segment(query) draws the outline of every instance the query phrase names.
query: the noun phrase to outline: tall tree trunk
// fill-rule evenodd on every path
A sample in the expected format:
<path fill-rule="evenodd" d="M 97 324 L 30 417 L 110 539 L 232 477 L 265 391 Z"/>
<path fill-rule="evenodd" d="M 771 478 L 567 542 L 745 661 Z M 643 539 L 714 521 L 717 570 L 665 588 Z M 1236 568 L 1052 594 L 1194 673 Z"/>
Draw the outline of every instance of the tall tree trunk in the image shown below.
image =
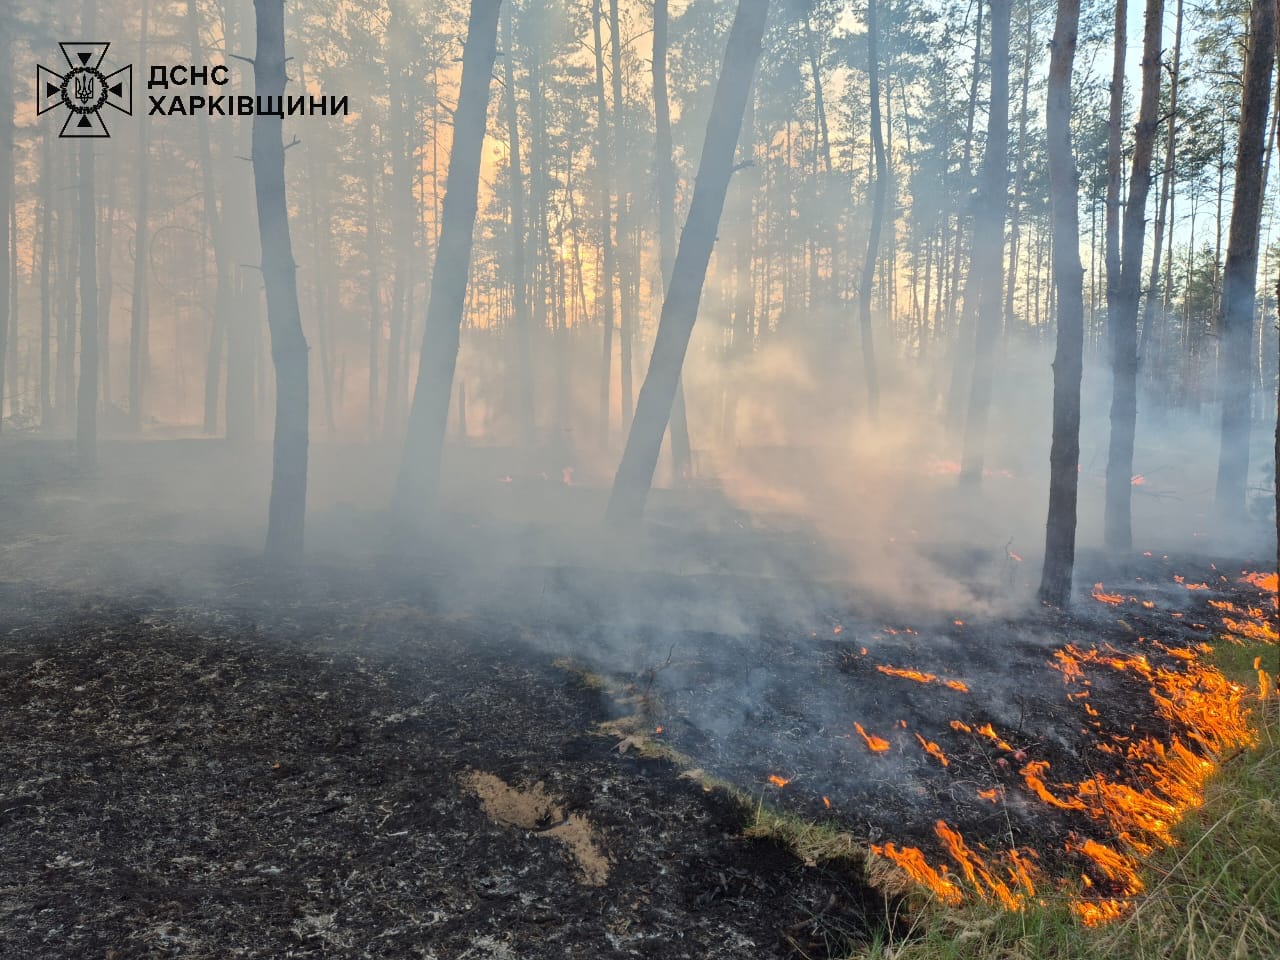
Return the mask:
<path fill-rule="evenodd" d="M 1221 520 L 1237 522 L 1245 518 L 1251 414 L 1251 366 L 1263 178 L 1262 167 L 1267 138 L 1267 124 L 1271 95 L 1271 75 L 1275 56 L 1276 0 L 1252 0 L 1248 44 L 1243 74 L 1242 104 L 1235 167 L 1234 190 L 1219 320 L 1219 393 L 1222 404 L 1220 453 L 1215 501 Z"/>
<path fill-rule="evenodd" d="M 1028 148 L 1027 139 L 1031 64 L 1034 56 L 1033 42 L 1035 13 L 1032 0 L 1026 3 L 1026 26 L 1024 38 L 1020 105 L 1018 125 L 1018 157 L 1010 213 L 1008 272 L 1006 280 L 1004 314 L 1006 337 L 1009 332 L 1008 327 L 1016 319 L 1015 298 L 1021 241 L 1021 209 L 1026 177 Z"/>
<path fill-rule="evenodd" d="M 970 188 L 976 109 L 980 75 L 984 4 L 979 0 L 976 5 L 975 43 L 966 114 L 966 132 L 959 175 L 963 194 L 967 194 Z M 950 288 L 948 298 L 948 324 L 954 324 L 954 348 L 956 355 L 953 365 L 953 387 L 951 397 L 955 394 L 955 387 L 960 381 L 959 373 L 954 372 L 962 367 L 964 354 L 963 317 L 957 314 L 957 304 L 959 300 L 963 241 L 964 216 L 958 211 L 955 224 Z M 954 401 L 948 403 L 948 411 L 958 412 L 959 403 Z"/>
<path fill-rule="evenodd" d="M 0 13 L 0 222 L 0 283 L 0 430 L 3 425 L 6 387 L 12 389 L 12 384 L 5 383 L 9 350 L 16 349 L 16 344 L 8 343 L 10 303 L 10 259 L 13 254 L 10 233 L 10 209 L 13 198 L 14 175 L 13 156 L 14 136 L 13 41 L 9 31 L 13 16 L 11 12 Z M 10 414 L 14 407 L 9 403 Z"/>
<path fill-rule="evenodd" d="M 500 0 L 472 0 L 463 58 L 461 85 L 456 111 L 440 237 L 437 247 L 416 385 L 410 413 L 405 447 L 394 498 L 394 513 L 402 528 L 420 529 L 428 511 L 435 507 L 471 260 L 472 234 L 476 217 L 478 184 L 491 75 L 495 61 Z"/>
<path fill-rule="evenodd" d="M 597 110 L 597 176 L 599 183 L 601 230 L 601 247 L 600 308 L 603 327 L 602 364 L 599 439 L 602 446 L 607 444 L 610 428 L 610 406 L 614 316 L 614 257 L 612 233 L 612 211 L 611 188 L 612 175 L 611 150 L 604 80 L 604 58 L 601 28 L 602 13 L 600 0 L 592 0 L 592 18 Z"/>
<path fill-rule="evenodd" d="M 982 477 L 997 343 L 1002 325 L 1003 296 L 1002 267 L 1007 201 L 1009 57 L 1012 0 L 991 0 L 991 90 L 987 144 L 983 165 L 980 205 L 975 215 L 974 255 L 972 269 L 976 274 L 977 302 L 974 368 L 965 427 L 960 480 L 965 483 L 978 484 Z"/>
<path fill-rule="evenodd" d="M 415 203 L 412 184 L 414 152 L 410 139 L 412 113 L 406 89 L 405 72 L 410 56 L 409 32 L 412 28 L 405 5 L 399 0 L 391 0 L 388 5 L 389 14 L 387 52 L 389 88 L 389 139 L 392 179 L 390 204 L 394 270 L 390 315 L 385 407 L 383 429 L 386 436 L 398 436 L 402 423 L 409 338 L 409 316 L 408 305 L 414 249 L 414 217 Z"/>
<path fill-rule="evenodd" d="M 257 113 L 253 119 L 252 158 L 268 322 L 276 380 L 276 405 L 273 450 L 273 467 L 266 548 L 267 557 L 278 565 L 295 566 L 302 562 L 307 480 L 309 392 L 308 347 L 302 328 L 286 201 L 285 158 L 281 117 Z M 257 47 L 253 64 L 256 97 L 283 97 L 286 83 L 285 65 L 284 0 L 255 0 Z"/>
<path fill-rule="evenodd" d="M 617 261 L 619 296 L 619 314 L 621 427 L 624 432 L 629 429 L 633 413 L 633 351 L 636 299 L 632 291 L 636 265 L 630 238 L 630 199 L 622 181 L 617 179 Z M 617 0 L 609 0 L 611 88 L 613 106 L 612 169 L 615 174 L 623 168 L 625 111 L 623 99 L 620 25 Z"/>
<path fill-rule="evenodd" d="M 203 207 L 215 261 L 215 290 L 213 316 L 206 360 L 204 391 L 204 432 L 210 436 L 218 432 L 218 403 L 222 374 L 222 362 L 226 347 L 228 318 L 231 308 L 231 265 L 224 227 L 224 218 L 219 208 L 214 173 L 214 166 L 208 115 L 198 119 L 197 129 L 201 168 Z M 201 42 L 198 3 L 194 0 L 188 0 L 188 30 L 193 63 L 202 63 L 205 59 Z"/>
<path fill-rule="evenodd" d="M 1039 593 L 1042 602 L 1064 607 L 1070 599 L 1076 540 L 1081 386 L 1083 350 L 1083 268 L 1080 260 L 1077 173 L 1071 143 L 1071 85 L 1081 0 L 1059 0 L 1051 50 L 1046 115 L 1046 129 L 1053 231 L 1053 275 L 1058 294 L 1057 341 L 1054 365 L 1053 425 L 1050 458 L 1050 483 L 1044 563 Z"/>
<path fill-rule="evenodd" d="M 41 139 L 41 176 L 40 180 L 41 226 L 40 271 L 40 426 L 44 432 L 54 427 L 52 395 L 52 339 L 51 262 L 53 247 L 53 198 L 54 194 L 51 135 L 47 129 Z"/>
<path fill-rule="evenodd" d="M 1145 210 L 1150 184 L 1150 169 L 1158 120 L 1163 0 L 1147 0 L 1145 16 L 1142 88 L 1127 202 L 1123 219 L 1122 262 L 1114 316 L 1110 318 L 1113 367 L 1113 391 L 1104 524 L 1104 541 L 1111 550 L 1127 552 L 1132 546 L 1131 515 L 1131 487 L 1137 408 L 1137 318 L 1142 270 L 1142 256 L 1145 228 Z"/>
<path fill-rule="evenodd" d="M 655 162 L 659 231 L 659 253 L 663 296 L 670 281 L 676 247 L 675 206 L 675 189 L 676 185 L 667 79 L 668 29 L 669 23 L 668 0 L 654 0 L 653 35 L 652 87 L 655 105 Z M 692 472 L 691 451 L 682 377 L 677 383 L 669 432 L 673 471 L 676 481 L 689 481 Z"/>
<path fill-rule="evenodd" d="M 868 71 L 869 86 L 871 138 L 875 168 L 875 178 L 867 249 L 859 285 L 859 318 L 864 378 L 866 383 L 869 417 L 873 420 L 878 417 L 879 397 L 878 374 L 874 349 L 871 306 L 875 268 L 878 256 L 887 195 L 887 162 L 881 121 L 877 14 L 878 0 L 868 0 L 867 17 Z"/>
<path fill-rule="evenodd" d="M 1127 32 L 1127 0 L 1116 0 L 1114 25 L 1112 78 L 1109 93 L 1109 111 L 1106 162 L 1106 187 L 1104 236 L 1106 283 L 1107 325 L 1112 325 L 1115 316 L 1121 271 L 1120 229 L 1121 205 L 1124 91 Z"/>
<path fill-rule="evenodd" d="M 1150 356 L 1150 346 L 1155 315 L 1156 292 L 1159 286 L 1160 266 L 1168 214 L 1175 173 L 1175 156 L 1181 46 L 1183 19 L 1183 0 L 1177 0 L 1175 35 L 1172 64 L 1170 70 L 1170 95 L 1166 128 L 1166 149 L 1161 181 L 1159 204 L 1155 226 L 1153 248 L 1146 300 L 1144 306 L 1138 355 L 1141 363 Z"/>
<path fill-rule="evenodd" d="M 146 111 L 140 111 L 137 120 L 134 253 L 133 286 L 131 294 L 128 423 L 131 431 L 140 432 L 144 417 L 149 316 L 147 267 L 149 256 L 149 120 Z M 140 62 L 146 63 L 149 25 L 149 0 L 141 0 Z"/>
<path fill-rule="evenodd" d="M 503 11 L 502 26 L 505 67 L 505 96 L 507 120 L 511 219 L 511 262 L 514 332 L 512 358 L 512 374 L 516 384 L 515 401 L 521 441 L 526 446 L 533 444 L 535 429 L 533 375 L 533 357 L 531 337 L 532 322 L 528 300 L 528 278 L 526 260 L 525 200 L 514 64 L 514 37 L 511 24 L 512 14 L 510 6 Z"/>
<path fill-rule="evenodd" d="M 649 491 L 693 326 L 723 207 L 752 78 L 760 55 L 769 0 L 739 0 L 714 96 L 688 217 L 680 240 L 646 378 L 641 389 L 636 414 L 615 479 L 607 510 L 608 519 L 614 524 L 639 520 Z"/>

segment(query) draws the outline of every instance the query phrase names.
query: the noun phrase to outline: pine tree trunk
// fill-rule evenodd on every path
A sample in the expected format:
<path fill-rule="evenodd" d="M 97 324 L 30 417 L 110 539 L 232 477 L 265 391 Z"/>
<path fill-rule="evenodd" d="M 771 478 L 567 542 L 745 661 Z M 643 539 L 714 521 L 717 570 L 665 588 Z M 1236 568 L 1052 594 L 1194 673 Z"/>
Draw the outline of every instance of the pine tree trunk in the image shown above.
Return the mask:
<path fill-rule="evenodd" d="M 887 195 L 887 164 L 881 119 L 877 14 L 878 0 L 868 0 L 867 17 L 868 69 L 870 108 L 870 128 L 875 170 L 870 227 L 868 233 L 868 244 L 859 285 L 859 323 L 863 361 L 863 373 L 866 386 L 869 418 L 874 421 L 878 416 L 879 398 L 878 373 L 874 348 L 871 307 L 875 267 L 878 256 Z"/>
<path fill-rule="evenodd" d="M 1131 486 L 1137 410 L 1137 324 L 1145 227 L 1145 209 L 1149 191 L 1151 163 L 1158 120 L 1163 0 L 1146 0 L 1142 88 L 1127 203 L 1124 213 L 1120 281 L 1116 292 L 1115 315 L 1110 318 L 1113 367 L 1113 391 L 1104 519 L 1104 540 L 1109 549 L 1125 552 L 1131 549 Z"/>
<path fill-rule="evenodd" d="M 1079 254 L 1079 233 L 1077 171 L 1071 143 L 1071 85 L 1081 0 L 1059 0 L 1049 70 L 1046 129 L 1053 231 L 1053 275 L 1058 294 L 1057 341 L 1054 365 L 1053 425 L 1050 458 L 1050 485 L 1044 562 L 1039 593 L 1042 602 L 1064 607 L 1070 599 L 1076 540 L 1081 389 L 1083 350 L 1083 270 Z"/>
<path fill-rule="evenodd" d="M 602 446 L 607 445 L 610 429 L 610 410 L 614 315 L 614 255 L 612 233 L 612 209 L 611 188 L 612 174 L 611 151 L 604 79 L 604 57 L 601 33 L 602 10 L 600 0 L 592 0 L 592 14 L 597 112 L 597 171 L 601 225 L 601 271 L 599 300 L 603 330 L 599 440 Z"/>
<path fill-rule="evenodd" d="M 79 275 L 81 308 L 80 319 L 80 362 L 77 392 L 76 450 L 78 466 L 85 471 L 92 471 L 97 465 L 97 421 L 100 361 L 99 352 L 96 209 L 94 139 L 85 139 L 80 141 L 78 194 L 79 216 Z"/>
<path fill-rule="evenodd" d="M 1166 132 L 1165 158 L 1163 167 L 1158 211 L 1154 230 L 1153 249 L 1138 354 L 1141 363 L 1146 361 L 1150 354 L 1155 314 L 1156 292 L 1159 286 L 1160 266 L 1169 207 L 1175 173 L 1176 122 L 1177 118 L 1183 13 L 1183 0 L 1177 0 L 1175 38 L 1170 76 L 1170 94 Z"/>
<path fill-rule="evenodd" d="M 518 425 L 522 443 L 528 446 L 533 443 L 535 427 L 534 410 L 533 360 L 527 272 L 524 186 L 514 64 L 514 38 L 511 23 L 511 9 L 509 5 L 503 13 L 502 24 L 505 67 L 505 96 L 509 150 L 509 167 L 511 222 L 511 272 L 514 325 L 512 372 L 516 384 L 515 401 Z"/>
<path fill-rule="evenodd" d="M 40 190 L 41 222 L 40 275 L 40 370 L 39 385 L 40 407 L 40 426 L 43 431 L 49 431 L 54 427 L 52 393 L 52 340 L 51 265 L 53 246 L 53 175 L 51 141 L 51 135 L 47 130 L 41 140 L 41 169 Z"/>
<path fill-rule="evenodd" d="M 131 431 L 140 432 L 144 420 L 146 355 L 149 323 L 147 266 L 150 242 L 149 221 L 149 120 L 146 111 L 138 111 L 137 124 L 136 179 L 133 286 L 131 294 L 128 423 Z M 149 0 L 141 0 L 141 14 L 140 61 L 146 62 L 149 21 Z"/>
<path fill-rule="evenodd" d="M 960 481 L 978 485 L 982 478 L 997 343 L 1002 325 L 1003 295 L 1002 268 L 1007 197 L 1009 52 L 1012 0 L 991 0 L 991 90 L 987 144 L 983 164 L 980 204 L 975 216 L 975 237 L 972 269 L 975 275 L 977 297 L 975 359 L 965 427 Z"/>
<path fill-rule="evenodd" d="M 1252 352 L 1259 236 L 1263 183 L 1262 168 L 1267 138 L 1267 125 L 1271 96 L 1271 75 L 1275 56 L 1276 0 L 1252 0 L 1247 53 L 1243 73 L 1242 105 L 1237 146 L 1232 208 L 1219 321 L 1219 394 L 1222 402 L 1221 441 L 1215 503 L 1222 521 L 1239 522 L 1245 518 L 1251 415 Z"/>
<path fill-rule="evenodd" d="M 1106 160 L 1106 187 L 1104 236 L 1106 283 L 1107 324 L 1112 324 L 1117 307 L 1117 293 L 1120 285 L 1121 265 L 1120 236 L 1124 92 L 1127 33 L 1127 0 L 1116 0 L 1114 25 L 1112 78 L 1110 86 L 1108 132 Z"/>
<path fill-rule="evenodd" d="M 0 222 L 0 277 L 0 431 L 3 426 L 6 389 L 12 390 L 14 385 L 5 383 L 9 351 L 17 348 L 8 342 L 10 311 L 10 266 L 11 262 L 10 211 L 13 197 L 14 175 L 13 154 L 14 132 L 14 105 L 12 39 L 9 33 L 10 13 L 0 13 Z"/>
<path fill-rule="evenodd" d="M 616 524 L 639 520 L 649 491 L 697 311 L 724 204 L 751 82 L 760 54 L 769 0 L 739 0 L 712 106 L 689 214 L 680 240 L 646 378 L 642 386 L 635 417 L 615 479 L 607 511 L 609 522 Z"/>
<path fill-rule="evenodd" d="M 252 157 L 261 251 L 262 274 L 267 298 L 267 316 L 276 383 L 273 465 L 266 548 L 267 559 L 287 567 L 297 566 L 302 560 L 307 484 L 309 392 L 308 347 L 302 328 L 287 208 L 282 118 L 258 113 L 253 118 Z M 255 0 L 257 47 L 253 64 L 256 96 L 280 98 L 285 92 L 284 0 Z"/>
<path fill-rule="evenodd" d="M 461 85 L 456 110 L 447 184 L 416 384 L 409 416 L 405 449 L 397 481 L 393 508 L 398 523 L 408 532 L 420 530 L 428 512 L 435 507 L 466 296 L 491 74 L 495 61 L 500 0 L 472 0 L 463 58 Z"/>

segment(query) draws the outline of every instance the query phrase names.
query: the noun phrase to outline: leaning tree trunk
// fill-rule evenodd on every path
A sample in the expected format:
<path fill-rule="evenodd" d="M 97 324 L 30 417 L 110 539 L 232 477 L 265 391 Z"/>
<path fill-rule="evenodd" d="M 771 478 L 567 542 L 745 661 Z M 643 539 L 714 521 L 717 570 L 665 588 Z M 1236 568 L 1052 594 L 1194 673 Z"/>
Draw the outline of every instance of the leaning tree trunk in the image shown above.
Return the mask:
<path fill-rule="evenodd" d="M 1012 0 L 991 0 L 991 89 L 987 148 L 984 156 L 980 205 L 976 213 L 973 266 L 977 299 L 974 364 L 964 435 L 960 481 L 977 485 L 982 479 L 997 341 L 1002 327 L 1003 293 L 1002 267 L 1008 184 L 1008 93 L 1010 32 Z"/>
<path fill-rule="evenodd" d="M 420 529 L 436 499 L 465 302 L 477 205 L 478 184 L 492 69 L 496 58 L 497 25 L 501 0 L 472 0 L 463 58 L 461 85 L 456 110 L 446 189 L 416 385 L 409 416 L 406 442 L 392 507 L 401 529 Z"/>
<path fill-rule="evenodd" d="M 759 58 L 769 0 L 739 0 L 712 106 L 688 217 L 681 237 L 664 302 L 649 367 L 639 395 L 636 414 L 615 479 L 606 513 L 611 524 L 639 520 L 649 491 L 692 330 L 723 207 L 751 82 Z"/>
<path fill-rule="evenodd" d="M 1113 391 L 1104 519 L 1104 539 L 1107 547 L 1118 552 L 1132 549 L 1131 510 L 1131 486 L 1137 410 L 1137 317 L 1141 279 L 1146 206 L 1159 105 L 1163 0 L 1146 0 L 1141 97 L 1134 146 L 1129 192 L 1123 220 L 1122 259 L 1114 316 L 1109 317 L 1113 358 Z"/>
<path fill-rule="evenodd" d="M 668 0 L 655 0 L 653 18 L 653 56 L 652 71 L 655 108 L 655 160 L 659 229 L 659 257 L 664 296 L 670 280 L 676 245 L 675 230 L 675 188 L 676 184 L 667 80 L 668 29 L 669 23 Z M 692 471 L 691 453 L 682 377 L 677 383 L 669 431 L 674 476 L 678 482 L 690 480 Z"/>
<path fill-rule="evenodd" d="M 1070 139 L 1071 83 L 1077 40 L 1080 0 L 1059 0 L 1056 26 L 1051 48 L 1046 115 L 1046 130 L 1052 212 L 1054 281 L 1058 292 L 1057 339 L 1054 367 L 1053 429 L 1050 456 L 1050 484 L 1045 553 L 1039 596 L 1044 602 L 1063 607 L 1070 599 L 1076 535 L 1083 334 L 1083 268 L 1080 260 L 1077 173 Z"/>
<path fill-rule="evenodd" d="M 871 310 L 872 290 L 887 197 L 887 164 L 881 119 L 878 50 L 877 0 L 868 0 L 867 20 L 868 71 L 869 85 L 871 137 L 875 166 L 875 179 L 872 210 L 866 254 L 859 285 L 859 321 L 869 416 L 873 421 L 878 415 L 879 397 L 878 377 L 874 347 Z"/>
<path fill-rule="evenodd" d="M 1276 0 L 1252 0 L 1248 49 L 1243 75 L 1242 103 L 1235 169 L 1235 181 L 1220 312 L 1219 385 L 1222 406 L 1220 454 L 1215 502 L 1221 519 L 1238 522 L 1244 517 L 1249 456 L 1251 372 L 1259 234 L 1263 185 L 1263 167 L 1271 91 L 1271 74 L 1275 56 Z"/>
<path fill-rule="evenodd" d="M 276 380 L 276 404 L 273 450 L 273 467 L 266 549 L 268 559 L 289 567 L 301 563 L 306 503 L 308 445 L 308 347 L 301 323 L 285 189 L 285 152 L 280 115 L 256 114 L 252 122 L 252 158 L 261 250 L 261 263 Z M 255 0 L 257 47 L 253 64 L 257 98 L 282 98 L 285 88 L 284 0 Z"/>

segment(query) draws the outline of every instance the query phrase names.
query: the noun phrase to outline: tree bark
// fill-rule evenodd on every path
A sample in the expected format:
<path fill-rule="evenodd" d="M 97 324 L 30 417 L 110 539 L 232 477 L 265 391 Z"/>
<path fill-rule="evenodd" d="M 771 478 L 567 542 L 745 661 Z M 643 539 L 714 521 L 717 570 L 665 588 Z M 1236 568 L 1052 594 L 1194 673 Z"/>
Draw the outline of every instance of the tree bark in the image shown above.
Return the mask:
<path fill-rule="evenodd" d="M 1220 452 L 1215 504 L 1222 521 L 1239 522 L 1245 515 L 1251 414 L 1252 352 L 1261 205 L 1263 189 L 1262 168 L 1266 145 L 1276 33 L 1276 0 L 1252 0 L 1247 52 L 1243 74 L 1242 105 L 1238 136 L 1232 208 L 1219 321 L 1220 336 L 1218 380 L 1222 407 Z"/>
<path fill-rule="evenodd" d="M 981 196 L 976 214 L 973 264 L 977 299 L 974 365 L 965 428 L 960 481 L 977 485 L 982 479 L 995 359 L 996 346 L 1002 326 L 1004 229 L 1008 202 L 1008 139 L 1009 53 L 1012 0 L 991 0 L 991 88 L 987 144 L 983 162 Z"/>
<path fill-rule="evenodd" d="M 1163 0 L 1146 0 L 1142 86 L 1127 204 L 1123 219 L 1122 260 L 1114 314 L 1110 319 L 1113 368 L 1113 391 L 1104 519 L 1104 541 L 1111 550 L 1126 552 L 1131 549 L 1131 487 L 1137 408 L 1137 318 L 1142 270 L 1142 256 L 1145 228 L 1145 208 L 1149 192 L 1151 163 L 1158 120 Z"/>
<path fill-rule="evenodd" d="M 867 18 L 868 70 L 870 109 L 870 129 L 875 168 L 871 218 L 868 234 L 868 244 L 859 285 L 859 319 L 864 377 L 866 384 L 869 416 L 873 421 L 878 417 L 879 397 L 878 373 L 874 348 L 871 307 L 875 268 L 879 251 L 887 194 L 887 163 L 881 119 L 877 14 L 878 0 L 868 0 Z"/>
<path fill-rule="evenodd" d="M 663 305 L 648 371 L 641 389 L 635 417 L 615 479 L 606 513 L 612 524 L 639 520 L 649 491 L 694 322 L 723 207 L 751 82 L 760 54 L 769 0 L 739 0 L 712 106 L 690 209 L 673 265 L 671 281 Z"/>
<path fill-rule="evenodd" d="M 1058 291 L 1057 340 L 1054 364 L 1053 425 L 1050 458 L 1050 482 L 1044 563 L 1039 593 L 1042 602 L 1064 607 L 1070 599 L 1076 540 L 1081 387 L 1083 344 L 1083 269 L 1080 259 L 1077 172 L 1070 139 L 1071 83 L 1077 40 L 1080 0 L 1059 0 L 1051 48 L 1046 115 L 1046 130 L 1054 238 L 1053 253 L 1054 282 Z"/>
<path fill-rule="evenodd" d="M 267 302 L 267 316 L 276 381 L 276 404 L 273 449 L 273 467 L 266 548 L 267 559 L 286 567 L 298 566 L 302 558 L 307 485 L 309 392 L 308 347 L 302 328 L 287 208 L 282 117 L 256 113 L 252 130 L 252 161 L 261 248 L 262 273 Z M 255 0 L 257 47 L 253 64 L 256 97 L 283 97 L 286 83 L 285 65 L 284 0 Z"/>
<path fill-rule="evenodd" d="M 394 497 L 393 511 L 403 530 L 418 531 L 436 500 L 465 303 L 477 204 L 478 185 L 491 75 L 495 61 L 500 0 L 472 0 L 463 58 L 461 85 L 456 111 L 442 219 L 414 395 L 410 411 L 405 448 Z"/>

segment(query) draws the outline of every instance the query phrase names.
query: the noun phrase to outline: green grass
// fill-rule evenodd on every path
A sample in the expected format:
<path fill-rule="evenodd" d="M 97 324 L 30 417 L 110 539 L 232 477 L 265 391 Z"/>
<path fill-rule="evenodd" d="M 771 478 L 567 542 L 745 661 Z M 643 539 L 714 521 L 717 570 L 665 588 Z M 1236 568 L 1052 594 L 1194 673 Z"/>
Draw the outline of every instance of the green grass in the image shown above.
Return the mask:
<path fill-rule="evenodd" d="M 1078 922 L 1064 899 L 1011 914 L 982 903 L 951 909 L 932 901 L 908 902 L 897 933 L 852 955 L 851 960 L 1269 960 L 1280 957 L 1280 704 L 1274 696 L 1253 709 L 1258 746 L 1225 759 L 1207 788 L 1204 805 L 1187 816 L 1176 831 L 1178 844 L 1153 856 L 1146 866 L 1147 891 L 1127 917 L 1102 928 L 1086 928 Z M 1276 648 L 1222 644 L 1215 650 L 1215 663 L 1228 677 L 1252 689 L 1258 688 L 1253 659 L 1261 655 L 1263 668 L 1274 672 Z"/>

